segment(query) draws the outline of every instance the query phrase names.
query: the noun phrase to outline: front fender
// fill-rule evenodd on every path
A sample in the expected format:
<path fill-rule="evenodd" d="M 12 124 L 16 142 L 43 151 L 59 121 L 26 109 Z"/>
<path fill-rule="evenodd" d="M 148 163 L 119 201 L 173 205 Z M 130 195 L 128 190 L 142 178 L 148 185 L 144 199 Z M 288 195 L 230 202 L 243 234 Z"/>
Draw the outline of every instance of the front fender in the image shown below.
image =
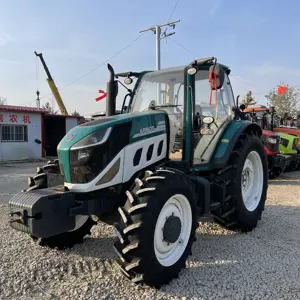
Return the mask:
<path fill-rule="evenodd" d="M 233 120 L 227 127 L 222 135 L 216 148 L 209 164 L 206 164 L 197 168 L 198 171 L 205 171 L 222 168 L 226 166 L 228 162 L 231 153 L 238 139 L 242 133 L 246 131 L 250 132 L 254 132 L 260 137 L 262 134 L 262 130 L 258 124 L 245 120 Z"/>

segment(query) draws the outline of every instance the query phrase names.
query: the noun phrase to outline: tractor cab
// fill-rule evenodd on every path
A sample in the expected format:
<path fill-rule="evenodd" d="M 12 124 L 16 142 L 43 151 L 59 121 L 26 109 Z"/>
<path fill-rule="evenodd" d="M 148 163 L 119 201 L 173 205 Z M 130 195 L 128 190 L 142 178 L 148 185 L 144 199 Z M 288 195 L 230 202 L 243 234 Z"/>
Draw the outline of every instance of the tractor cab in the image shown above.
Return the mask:
<path fill-rule="evenodd" d="M 163 111 L 168 115 L 170 135 L 169 144 L 169 151 L 170 159 L 177 160 L 188 160 L 194 165 L 201 165 L 209 163 L 216 146 L 219 142 L 220 138 L 226 127 L 230 123 L 234 117 L 233 109 L 235 106 L 234 98 L 228 75 L 230 71 L 228 67 L 223 65 L 217 64 L 215 58 L 211 57 L 210 58 L 194 61 L 191 65 L 144 73 L 137 81 L 132 93 L 127 110 L 130 113 L 135 113 L 148 111 Z M 124 83 L 131 84 L 129 73 L 121 73 L 116 76 L 126 76 Z"/>

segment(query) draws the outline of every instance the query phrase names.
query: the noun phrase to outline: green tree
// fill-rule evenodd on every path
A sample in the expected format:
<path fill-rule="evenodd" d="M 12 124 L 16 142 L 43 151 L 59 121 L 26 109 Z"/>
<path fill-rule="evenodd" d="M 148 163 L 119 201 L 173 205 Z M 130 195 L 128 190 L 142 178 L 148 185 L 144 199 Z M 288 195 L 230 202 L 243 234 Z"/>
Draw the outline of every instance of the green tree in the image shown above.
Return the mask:
<path fill-rule="evenodd" d="M 46 102 L 45 105 L 42 106 L 42 108 L 46 110 L 51 114 L 56 114 L 59 112 L 57 111 L 53 108 L 49 102 Z"/>
<path fill-rule="evenodd" d="M 281 81 L 280 85 L 288 87 L 284 94 L 278 94 L 278 93 L 276 89 L 271 90 L 267 96 L 266 94 L 267 101 L 269 106 L 274 106 L 277 113 L 277 114 L 282 116 L 286 113 L 291 116 L 296 115 L 298 111 L 299 113 L 300 107 L 299 108 L 300 100 L 300 95 L 299 90 L 288 85 L 286 85 L 282 82 Z"/>
<path fill-rule="evenodd" d="M 252 91 L 249 91 L 245 96 L 243 100 L 242 99 L 242 104 L 244 104 L 247 108 L 250 105 L 254 105 L 258 102 L 256 101 L 255 100 L 252 94 Z"/>
<path fill-rule="evenodd" d="M 73 111 L 71 115 L 73 116 L 80 117 L 79 111 L 78 113 L 75 109 L 74 113 Z"/>

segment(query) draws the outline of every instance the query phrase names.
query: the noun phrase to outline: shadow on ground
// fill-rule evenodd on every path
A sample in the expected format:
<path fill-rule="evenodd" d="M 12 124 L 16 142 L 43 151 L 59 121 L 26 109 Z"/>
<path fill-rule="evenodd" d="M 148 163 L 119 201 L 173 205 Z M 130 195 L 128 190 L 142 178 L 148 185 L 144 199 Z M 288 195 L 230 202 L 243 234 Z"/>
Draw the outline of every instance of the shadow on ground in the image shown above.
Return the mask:
<path fill-rule="evenodd" d="M 168 285 L 161 288 L 160 292 L 177 297 L 198 297 L 209 294 L 216 299 L 234 299 L 238 295 L 237 299 L 243 299 L 246 295 L 262 299 L 269 295 L 273 298 L 285 294 L 288 300 L 296 296 L 295 292 L 300 286 L 300 277 L 298 269 L 300 264 L 300 207 L 294 206 L 283 206 L 267 205 L 258 227 L 250 233 L 233 233 L 212 224 L 200 224 L 197 233 L 197 240 L 193 246 L 193 255 L 189 257 L 186 269 L 181 272 L 179 278 L 174 280 Z M 112 248 L 115 238 L 111 237 L 88 238 L 83 245 L 79 245 L 65 252 L 101 259 L 116 259 Z M 130 283 L 129 288 L 135 288 Z"/>
<path fill-rule="evenodd" d="M 298 180 L 289 180 L 277 179 L 275 180 L 271 180 L 269 181 L 269 185 L 287 186 L 291 185 L 292 186 L 300 186 L 300 179 Z"/>

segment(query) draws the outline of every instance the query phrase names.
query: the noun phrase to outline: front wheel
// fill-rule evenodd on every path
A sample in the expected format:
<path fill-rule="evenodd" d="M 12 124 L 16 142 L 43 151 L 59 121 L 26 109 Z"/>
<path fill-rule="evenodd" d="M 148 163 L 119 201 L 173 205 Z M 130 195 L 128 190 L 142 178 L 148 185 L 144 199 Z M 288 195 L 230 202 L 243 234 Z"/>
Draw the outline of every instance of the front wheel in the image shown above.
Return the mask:
<path fill-rule="evenodd" d="M 137 179 L 136 184 L 133 190 L 127 192 L 128 198 L 124 207 L 118 209 L 121 216 L 119 224 L 116 227 L 118 239 L 114 246 L 116 252 L 119 257 L 118 264 L 125 275 L 134 282 L 143 282 L 151 286 L 158 288 L 162 285 L 167 283 L 177 276 L 181 269 L 185 267 L 187 257 L 191 254 L 191 248 L 194 241 L 197 224 L 196 212 L 197 212 L 195 192 L 193 184 L 182 172 L 165 169 L 160 169 L 154 173 L 147 171 L 148 176 L 142 180 Z"/>
<path fill-rule="evenodd" d="M 224 203 L 218 208 L 211 212 L 215 217 L 216 222 L 228 229 L 246 232 L 250 231 L 257 226 L 258 221 L 260 220 L 265 203 L 267 194 L 268 182 L 268 172 L 267 159 L 263 145 L 258 136 L 251 132 L 246 132 L 240 136 L 237 142 L 229 160 L 229 164 L 223 169 L 218 172 L 215 180 L 225 185 L 226 189 L 226 195 Z"/>
<path fill-rule="evenodd" d="M 56 248 L 60 250 L 67 248 L 72 248 L 74 245 L 83 243 L 84 237 L 91 234 L 91 228 L 96 224 L 91 217 L 83 215 L 79 215 L 75 217 L 75 227 L 71 230 L 67 232 L 46 238 L 37 238 L 32 236 L 33 240 L 35 240 L 37 244 L 41 246 L 45 246 L 51 248 Z"/>
<path fill-rule="evenodd" d="M 35 242 L 41 246 L 45 246 L 51 248 L 56 248 L 60 250 L 67 248 L 72 248 L 75 244 L 79 244 L 83 242 L 84 237 L 91 234 L 91 228 L 97 223 L 89 216 L 83 215 L 79 215 L 75 217 L 75 227 L 71 230 L 67 232 L 50 237 L 46 238 L 39 238 L 32 236 L 31 237 Z M 25 192 L 47 188 L 48 187 L 47 180 L 47 174 L 52 173 L 59 174 L 59 167 L 57 161 L 53 161 L 53 163 L 48 162 L 48 164 L 42 168 L 37 168 L 37 174 L 33 178 L 29 176 L 28 183 L 29 187 L 23 192 Z"/>

